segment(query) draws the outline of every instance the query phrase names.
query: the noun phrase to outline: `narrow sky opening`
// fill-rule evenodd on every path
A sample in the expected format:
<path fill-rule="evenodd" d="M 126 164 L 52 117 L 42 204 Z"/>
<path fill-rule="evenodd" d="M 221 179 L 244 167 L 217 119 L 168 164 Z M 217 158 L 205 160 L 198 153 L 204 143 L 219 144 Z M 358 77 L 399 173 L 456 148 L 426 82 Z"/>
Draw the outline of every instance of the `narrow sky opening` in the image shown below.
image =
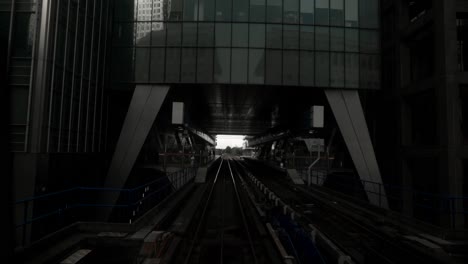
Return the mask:
<path fill-rule="evenodd" d="M 216 138 L 217 145 L 216 148 L 219 149 L 224 149 L 228 146 L 232 147 L 230 148 L 237 147 L 243 147 L 245 135 L 217 135 Z"/>

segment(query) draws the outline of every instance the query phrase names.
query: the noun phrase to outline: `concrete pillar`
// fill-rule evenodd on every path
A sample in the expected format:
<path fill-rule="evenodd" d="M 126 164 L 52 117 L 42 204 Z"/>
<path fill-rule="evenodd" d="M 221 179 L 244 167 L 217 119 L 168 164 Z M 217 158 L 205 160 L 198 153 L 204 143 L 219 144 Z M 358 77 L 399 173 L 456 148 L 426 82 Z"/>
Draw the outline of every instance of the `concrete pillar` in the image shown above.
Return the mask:
<path fill-rule="evenodd" d="M 403 214 L 412 217 L 414 213 L 414 205 L 412 188 L 413 184 L 413 178 L 411 173 L 409 170 L 408 165 L 408 161 L 409 160 L 405 159 L 401 161 L 402 165 L 401 163 L 402 169 L 401 167 L 402 179 L 402 187 L 403 187 L 401 196 L 402 202 L 402 207 L 401 209 Z"/>
<path fill-rule="evenodd" d="M 457 80 L 458 69 L 457 68 L 457 45 L 456 41 L 457 37 L 456 20 L 456 1 L 433 1 L 435 42 L 434 49 L 435 67 L 434 71 L 435 83 L 435 90 L 437 101 L 437 123 L 440 149 L 442 150 L 439 157 L 439 180 L 438 182 L 441 194 L 459 197 L 463 196 L 463 181 L 462 160 L 460 155 L 462 143 L 460 120 L 460 115 L 459 84 Z M 462 228 L 464 225 L 464 218 L 462 213 L 449 215 L 441 215 L 441 222 L 443 226 L 455 228 Z M 463 212 L 463 204 L 462 200 L 457 200 L 452 203 L 452 212 Z"/>
<path fill-rule="evenodd" d="M 376 184 L 364 184 L 364 189 L 366 190 L 370 203 L 383 208 L 389 208 L 385 194 L 385 190 L 382 185 L 382 181 L 380 171 L 376 159 L 365 118 L 357 90 L 342 90 L 338 89 L 334 90 L 324 90 L 339 127 L 361 180 L 371 182 Z"/>
<path fill-rule="evenodd" d="M 169 86 L 150 85 L 137 85 L 135 89 L 117 144 L 113 156 L 106 179 L 104 187 L 113 188 L 123 188 L 130 173 L 136 161 L 141 149 L 166 97 L 169 90 Z M 119 196 L 117 192 L 110 192 L 103 195 L 100 202 L 102 204 L 111 205 L 115 204 Z M 107 219 L 110 215 L 111 211 L 111 207 L 107 207 L 100 210 L 100 219 Z"/>
<path fill-rule="evenodd" d="M 11 197 L 15 201 L 36 195 L 35 189 L 38 178 L 47 176 L 48 160 L 46 147 L 48 116 L 49 92 L 50 88 L 51 54 L 50 44 L 53 40 L 54 34 L 54 28 L 51 22 L 55 14 L 56 2 L 49 0 L 43 0 L 39 6 L 37 12 L 40 19 L 37 25 L 36 35 L 37 39 L 35 46 L 33 82 L 31 90 L 29 103 L 26 136 L 26 148 L 24 153 L 13 153 L 11 163 L 12 185 L 13 193 Z M 15 225 L 19 224 L 32 217 L 34 204 L 31 200 L 31 202 L 13 205 L 13 221 Z M 11 243 L 16 247 L 23 247 L 30 244 L 31 234 L 31 223 L 21 228 L 14 229 L 16 243 Z"/>
<path fill-rule="evenodd" d="M 414 213 L 414 207 L 413 194 L 411 190 L 413 189 L 413 176 L 410 171 L 408 166 L 409 158 L 407 154 L 403 154 L 399 158 L 401 178 L 401 184 L 403 188 L 401 193 L 402 205 L 402 213 L 408 216 L 412 217 Z M 399 115 L 400 125 L 400 134 L 401 146 L 410 146 L 412 142 L 411 134 L 412 130 L 411 117 L 411 112 L 409 107 L 405 100 L 400 99 L 400 111 Z"/>

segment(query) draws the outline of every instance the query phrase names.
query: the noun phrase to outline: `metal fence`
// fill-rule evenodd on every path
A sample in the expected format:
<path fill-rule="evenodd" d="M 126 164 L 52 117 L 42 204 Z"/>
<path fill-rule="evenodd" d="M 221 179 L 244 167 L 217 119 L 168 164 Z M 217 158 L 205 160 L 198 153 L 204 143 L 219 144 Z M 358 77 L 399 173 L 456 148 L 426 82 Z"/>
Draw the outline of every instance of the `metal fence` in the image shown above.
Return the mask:
<path fill-rule="evenodd" d="M 112 214 L 110 218 L 110 222 L 122 223 L 132 223 L 144 214 L 162 201 L 170 194 L 178 190 L 193 179 L 196 174 L 197 168 L 186 168 L 133 188 L 122 189 L 112 188 L 76 187 L 65 190 L 28 198 L 16 201 L 14 205 L 15 211 L 16 246 L 21 247 L 38 240 L 58 230 L 78 221 L 107 221 L 107 219 L 98 219 L 96 212 L 105 207 L 112 207 Z M 115 193 L 119 193 L 119 198 L 116 204 L 101 204 L 97 203 L 98 199 L 107 193 Z"/>
<path fill-rule="evenodd" d="M 465 221 L 461 224 L 468 229 L 468 209 L 468 197 L 439 194 L 422 191 L 391 184 L 386 184 L 358 179 L 360 178 L 355 175 L 354 169 L 339 169 L 335 168 L 331 169 L 331 164 L 337 162 L 334 157 L 329 156 L 326 152 L 322 152 L 323 156 L 319 157 L 316 153 L 308 156 L 300 155 L 296 156 L 290 155 L 283 159 L 275 158 L 269 162 L 284 168 L 296 169 L 307 185 L 315 185 L 324 187 L 367 202 L 372 199 L 380 207 L 388 203 L 389 209 L 398 212 L 410 212 L 416 219 L 436 225 L 440 225 L 442 220 L 453 228 L 460 227 L 460 222 Z"/>
<path fill-rule="evenodd" d="M 215 159 L 215 155 L 211 155 L 200 153 L 159 153 L 159 159 L 164 169 L 171 167 L 202 167 L 207 165 Z"/>
<path fill-rule="evenodd" d="M 382 207 L 382 201 L 387 200 L 389 205 L 390 209 L 394 211 L 403 212 L 405 204 L 412 210 L 415 217 L 420 220 L 434 224 L 438 224 L 438 221 L 442 218 L 449 219 L 452 228 L 456 227 L 456 219 L 462 215 L 465 219 L 465 227 L 467 227 L 466 221 L 468 216 L 468 210 L 464 209 L 468 207 L 468 197 L 447 195 L 431 193 L 403 187 L 398 185 L 386 184 L 363 180 L 353 177 L 348 177 L 348 179 L 330 177 L 327 173 L 322 173 L 320 169 L 311 171 L 311 184 L 322 186 L 344 194 L 368 201 L 368 196 L 373 195 L 378 198 L 379 206 Z M 297 171 L 307 182 L 308 170 L 303 168 Z"/>

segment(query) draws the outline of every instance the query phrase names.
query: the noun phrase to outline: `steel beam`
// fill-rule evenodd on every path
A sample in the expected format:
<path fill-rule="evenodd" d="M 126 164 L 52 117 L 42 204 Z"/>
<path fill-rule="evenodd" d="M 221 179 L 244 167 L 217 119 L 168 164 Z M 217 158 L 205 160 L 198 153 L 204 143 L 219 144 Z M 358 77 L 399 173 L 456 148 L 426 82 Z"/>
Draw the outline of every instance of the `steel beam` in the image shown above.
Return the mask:
<path fill-rule="evenodd" d="M 186 125 L 185 127 L 191 132 L 196 135 L 203 140 L 212 146 L 216 145 L 216 143 L 212 136 L 208 134 L 194 128 L 190 127 Z"/>
<path fill-rule="evenodd" d="M 344 139 L 357 171 L 363 184 L 370 202 L 378 207 L 388 208 L 388 205 L 379 168 L 376 159 L 365 118 L 357 90 L 338 90 L 325 90 L 325 93 Z"/>
<path fill-rule="evenodd" d="M 136 161 L 141 149 L 162 105 L 169 90 L 169 86 L 147 85 L 137 85 L 134 92 L 113 156 L 109 169 L 105 183 L 105 187 L 112 188 L 123 188 Z M 119 194 L 115 192 L 110 192 L 101 197 L 101 204 L 110 205 L 114 205 L 118 198 Z M 105 207 L 101 212 L 101 217 L 107 220 L 111 212 L 111 207 Z"/>

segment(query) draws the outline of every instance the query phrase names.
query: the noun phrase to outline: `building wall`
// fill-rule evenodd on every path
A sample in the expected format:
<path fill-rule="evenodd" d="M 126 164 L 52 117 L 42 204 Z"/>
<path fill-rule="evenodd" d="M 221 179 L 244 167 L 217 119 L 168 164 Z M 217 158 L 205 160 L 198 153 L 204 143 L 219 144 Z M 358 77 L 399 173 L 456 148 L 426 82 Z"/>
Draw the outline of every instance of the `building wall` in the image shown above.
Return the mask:
<path fill-rule="evenodd" d="M 111 0 L 33 0 L 27 1 L 11 0 L 0 2 L 0 22 L 1 34 L 8 35 L 7 51 L 8 73 L 7 80 L 10 96 L 10 111 L 9 125 L 12 159 L 13 199 L 16 200 L 62 189 L 75 185 L 97 183 L 104 173 L 106 166 L 105 141 L 108 76 L 109 62 L 106 56 L 110 50 L 111 22 Z M 22 220 L 24 210 L 15 206 L 15 216 Z M 31 214 L 36 208 L 30 206 L 27 213 Z"/>
<path fill-rule="evenodd" d="M 466 121 L 465 117 L 467 70 L 464 64 L 468 58 L 464 54 L 466 47 L 464 40 L 466 27 L 464 19 L 468 11 L 466 3 L 454 0 L 444 1 L 425 1 L 388 0 L 382 2 L 382 43 L 383 78 L 382 89 L 386 97 L 382 106 L 393 110 L 386 115 L 394 122 L 396 129 L 381 128 L 380 133 L 381 140 L 391 139 L 395 146 L 387 151 L 394 153 L 395 175 L 394 180 L 407 189 L 433 194 L 437 198 L 432 201 L 427 197 L 423 198 L 407 192 L 402 194 L 403 203 L 400 208 L 404 213 L 429 222 L 446 227 L 459 228 L 466 226 L 463 211 L 466 206 L 460 197 L 468 195 L 464 186 L 467 179 L 463 171 L 463 160 L 466 159 L 467 149 L 465 127 Z M 438 214 L 431 213 L 421 205 L 440 210 Z M 446 209 L 449 200 L 454 209 Z M 455 196 L 458 199 L 448 199 Z"/>
<path fill-rule="evenodd" d="M 45 1 L 11 1 L 15 5 L 9 7 L 13 12 L 0 11 L 2 21 L 13 21 L 9 57 L 9 84 L 12 104 L 10 125 L 11 137 L 11 149 L 16 152 L 31 152 L 31 134 L 35 133 L 31 124 L 34 115 L 44 116 L 43 124 L 40 129 L 45 130 L 38 143 L 40 151 L 51 152 L 97 152 L 101 150 L 104 125 L 103 107 L 105 103 L 104 92 L 108 63 L 106 59 L 107 48 L 110 44 L 107 38 L 110 33 L 111 24 L 107 22 L 110 16 L 110 1 L 68 0 L 51 3 Z M 41 23 L 45 18 L 49 21 L 46 47 L 39 46 L 39 39 L 47 34 L 40 32 Z M 43 113 L 32 113 L 35 96 L 44 102 Z M 38 72 L 44 70 L 45 74 L 45 83 L 38 83 Z M 44 86 L 43 93 L 33 92 L 39 86 Z M 50 5 L 48 11 L 42 9 L 45 4 Z M 8 9 L 6 4 L 0 7 Z M 41 65 L 43 59 L 48 61 Z"/>
<path fill-rule="evenodd" d="M 1 12 L 1 20 L 2 34 L 6 34 L 8 41 L 7 58 L 8 70 L 8 85 L 10 92 L 11 109 L 10 114 L 10 121 L 9 125 L 11 133 L 11 149 L 15 151 L 26 151 L 28 127 L 28 104 L 31 91 L 31 80 L 32 66 L 33 50 L 37 20 L 37 4 L 33 1 L 25 1 L 20 4 L 11 0 L 0 6 Z"/>
<path fill-rule="evenodd" d="M 380 87 L 379 25 L 379 0 L 236 0 L 135 0 L 133 6 L 129 1 L 121 0 L 116 2 L 114 17 L 113 56 L 114 64 L 112 79 L 118 83 L 203 83 L 279 85 L 348 88 L 376 89 Z M 120 68 L 122 64 L 129 65 L 126 69 Z"/>
<path fill-rule="evenodd" d="M 0 120 L 3 120 L 2 124 L 6 125 L 4 122 L 9 119 L 10 99 L 9 95 L 10 93 L 9 89 L 6 89 L 7 77 L 5 73 L 7 72 L 7 61 L 9 30 L 10 21 L 9 23 L 11 8 L 9 1 L 8 3 L 0 7 L 0 84 L 2 88 L 0 91 Z M 11 227 L 13 224 L 13 218 L 12 220 L 13 211 L 11 206 L 12 202 L 12 188 L 4 188 L 0 195 L 0 204 L 5 211 L 0 221 L 1 231 L 4 235 L 0 239 L 0 243 L 6 246 L 0 250 L 0 255 L 4 256 L 8 259 L 12 259 L 14 251 L 14 232 Z M 7 187 L 12 185 L 11 170 L 11 154 L 9 151 L 9 131 L 3 128 L 0 134 L 0 154 L 2 158 L 0 162 L 0 166 L 2 169 L 1 185 Z"/>

